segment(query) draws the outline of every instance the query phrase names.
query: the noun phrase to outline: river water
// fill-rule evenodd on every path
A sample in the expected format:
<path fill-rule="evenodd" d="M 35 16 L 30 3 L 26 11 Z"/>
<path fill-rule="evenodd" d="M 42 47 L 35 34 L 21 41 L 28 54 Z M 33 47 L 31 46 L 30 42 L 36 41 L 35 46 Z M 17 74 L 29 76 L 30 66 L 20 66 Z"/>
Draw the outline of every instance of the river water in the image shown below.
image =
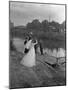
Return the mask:
<path fill-rule="evenodd" d="M 58 48 L 58 50 L 56 49 L 51 50 L 51 49 L 46 48 L 42 51 L 45 53 L 46 53 L 51 56 L 58 57 L 65 57 L 65 50 L 62 48 Z"/>
<path fill-rule="evenodd" d="M 44 55 L 46 53 L 51 56 L 58 57 L 65 57 L 65 49 L 64 49 L 60 47 L 59 49 L 58 47 L 58 50 L 54 48 L 53 50 L 52 50 L 48 48 L 44 48 L 43 51 Z M 23 53 L 24 51 L 24 40 L 19 38 L 14 38 L 13 41 L 13 43 L 17 49 L 19 51 Z M 39 54 L 40 52 L 38 47 L 38 49 Z"/>

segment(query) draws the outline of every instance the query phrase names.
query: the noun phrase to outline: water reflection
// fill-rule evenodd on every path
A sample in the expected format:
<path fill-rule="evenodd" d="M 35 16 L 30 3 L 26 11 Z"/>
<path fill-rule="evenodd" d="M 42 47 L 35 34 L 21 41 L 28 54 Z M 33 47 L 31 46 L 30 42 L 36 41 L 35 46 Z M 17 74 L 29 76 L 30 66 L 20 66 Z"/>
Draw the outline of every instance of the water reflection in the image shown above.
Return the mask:
<path fill-rule="evenodd" d="M 51 56 L 58 57 L 65 57 L 65 49 L 61 48 L 58 48 L 58 50 L 56 49 L 52 49 L 47 48 L 43 49 L 43 51 L 44 55 L 46 53 Z M 13 42 L 18 51 L 23 52 L 24 50 L 24 40 L 19 38 L 15 38 L 14 37 Z M 40 54 L 40 49 L 38 47 L 38 51 Z"/>
<path fill-rule="evenodd" d="M 19 38 L 13 38 L 13 43 L 17 50 L 18 51 L 23 53 L 24 51 L 24 40 Z"/>
<path fill-rule="evenodd" d="M 44 51 L 42 52 L 46 53 L 51 56 L 58 57 L 65 57 L 65 49 L 61 48 L 58 48 L 58 50 L 56 49 L 51 50 L 51 49 L 46 48 L 42 50 Z"/>

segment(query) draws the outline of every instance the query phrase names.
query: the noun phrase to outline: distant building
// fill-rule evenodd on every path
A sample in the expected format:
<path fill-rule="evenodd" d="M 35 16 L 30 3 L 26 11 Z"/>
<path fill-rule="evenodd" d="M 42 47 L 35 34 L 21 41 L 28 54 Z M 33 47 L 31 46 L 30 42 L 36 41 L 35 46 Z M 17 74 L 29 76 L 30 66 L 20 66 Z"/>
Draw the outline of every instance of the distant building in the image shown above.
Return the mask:
<path fill-rule="evenodd" d="M 52 32 L 57 32 L 57 29 L 53 26 L 49 26 L 49 31 Z"/>

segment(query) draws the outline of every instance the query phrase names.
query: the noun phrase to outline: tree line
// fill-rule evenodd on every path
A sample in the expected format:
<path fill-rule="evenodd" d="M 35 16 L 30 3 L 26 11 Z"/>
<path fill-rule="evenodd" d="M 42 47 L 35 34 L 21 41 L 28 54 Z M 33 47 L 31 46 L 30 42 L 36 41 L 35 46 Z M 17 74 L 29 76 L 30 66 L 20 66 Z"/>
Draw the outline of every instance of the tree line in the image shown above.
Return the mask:
<path fill-rule="evenodd" d="M 60 23 L 54 21 L 50 22 L 47 21 L 49 20 L 44 20 L 41 22 L 37 19 L 33 20 L 32 22 L 28 22 L 26 26 L 27 29 L 37 30 L 38 32 L 38 30 L 42 31 L 42 30 L 46 32 L 52 31 L 51 32 L 53 31 L 54 32 L 64 32 L 66 28 L 66 22 L 65 20 L 62 24 L 58 24 Z"/>

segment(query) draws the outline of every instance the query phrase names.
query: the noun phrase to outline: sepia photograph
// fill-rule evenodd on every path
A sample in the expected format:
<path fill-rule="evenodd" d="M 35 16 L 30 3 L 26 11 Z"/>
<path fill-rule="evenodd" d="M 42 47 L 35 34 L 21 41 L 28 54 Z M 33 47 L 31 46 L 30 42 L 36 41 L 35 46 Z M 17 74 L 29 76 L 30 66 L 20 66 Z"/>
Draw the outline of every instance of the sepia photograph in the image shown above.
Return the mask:
<path fill-rule="evenodd" d="M 65 86 L 66 86 L 66 4 L 48 3 L 33 2 L 15 1 L 9 1 L 9 47 L 10 45 L 9 50 L 9 87 L 10 89 L 27 88 L 46 87 Z"/>

